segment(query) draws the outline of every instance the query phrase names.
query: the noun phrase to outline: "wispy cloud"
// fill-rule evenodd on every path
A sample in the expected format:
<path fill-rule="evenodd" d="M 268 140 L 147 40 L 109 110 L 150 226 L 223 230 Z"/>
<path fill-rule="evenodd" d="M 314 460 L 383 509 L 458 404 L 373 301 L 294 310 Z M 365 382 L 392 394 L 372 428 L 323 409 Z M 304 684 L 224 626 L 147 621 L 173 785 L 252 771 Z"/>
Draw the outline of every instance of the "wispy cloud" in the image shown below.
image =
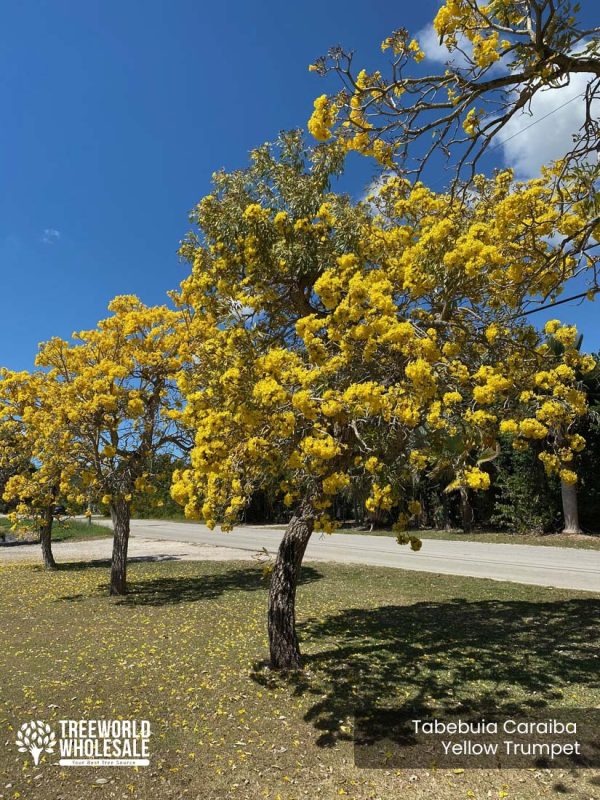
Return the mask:
<path fill-rule="evenodd" d="M 470 69 L 473 65 L 473 45 L 464 34 L 457 34 L 457 47 L 450 51 L 445 43 L 440 41 L 440 37 L 431 23 L 419 31 L 416 37 L 419 42 L 427 60 L 431 62 L 450 66 L 456 69 Z M 508 69 L 505 59 L 500 59 L 488 67 L 487 75 L 500 73 Z"/>
<path fill-rule="evenodd" d="M 61 236 L 61 232 L 56 229 L 52 228 L 47 228 L 43 230 L 42 241 L 46 244 L 54 244 L 58 242 Z"/>
<path fill-rule="evenodd" d="M 416 38 L 420 44 L 427 60 L 433 62 L 445 65 L 449 63 L 456 67 L 465 68 L 468 66 L 468 60 L 461 50 L 469 56 L 472 56 L 472 46 L 469 40 L 463 35 L 459 35 L 457 40 L 458 48 L 450 52 L 445 44 L 440 42 L 439 34 L 435 30 L 431 23 L 417 33 Z"/>

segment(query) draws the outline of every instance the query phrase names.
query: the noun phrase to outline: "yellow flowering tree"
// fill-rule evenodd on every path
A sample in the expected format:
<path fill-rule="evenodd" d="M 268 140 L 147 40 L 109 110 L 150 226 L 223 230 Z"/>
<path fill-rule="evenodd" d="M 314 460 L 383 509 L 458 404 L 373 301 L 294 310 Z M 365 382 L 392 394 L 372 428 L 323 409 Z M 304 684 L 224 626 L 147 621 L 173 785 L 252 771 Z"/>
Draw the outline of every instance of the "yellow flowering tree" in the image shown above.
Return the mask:
<path fill-rule="evenodd" d="M 484 465 L 494 450 L 499 431 L 514 433 L 515 447 L 525 446 L 530 439 L 543 439 L 549 460 L 557 449 L 556 424 L 567 425 L 585 410 L 585 397 L 577 388 L 573 365 L 592 368 L 570 343 L 571 330 L 561 330 L 566 350 L 553 360 L 544 338 L 520 317 L 526 301 L 557 283 L 549 241 L 563 221 L 549 205 L 542 184 L 511 189 L 511 175 L 479 181 L 469 206 L 398 178 L 389 179 L 370 203 L 354 204 L 330 190 L 330 179 L 340 168 L 338 143 L 306 151 L 297 133 L 288 135 L 275 146 L 257 150 L 249 170 L 216 176 L 214 192 L 201 202 L 192 216 L 199 229 L 181 248 L 193 267 L 177 299 L 186 312 L 196 362 L 180 376 L 180 387 L 187 400 L 183 421 L 196 432 L 190 467 L 175 474 L 172 492 L 189 516 L 203 516 L 210 526 L 232 527 L 257 487 L 280 493 L 293 514 L 276 555 L 269 597 L 269 636 L 272 667 L 288 669 L 301 665 L 295 626 L 295 590 L 302 559 L 313 528 L 332 531 L 336 524 L 332 509 L 335 497 L 358 487 L 366 493 L 366 509 L 394 514 L 399 543 L 421 544 L 404 530 L 421 508 L 409 490 L 418 472 L 453 469 L 449 489 L 486 490 L 491 479 Z M 552 361 L 554 405 L 550 414 L 546 389 L 535 376 Z"/>
<path fill-rule="evenodd" d="M 124 594 L 126 590 L 126 573 L 131 504 L 136 493 L 153 493 L 157 458 L 160 453 L 181 451 L 188 443 L 180 424 L 181 403 L 174 380 L 187 354 L 182 334 L 180 314 L 164 306 L 150 308 L 133 296 L 119 296 L 109 304 L 110 316 L 98 323 L 97 328 L 73 334 L 73 344 L 55 337 L 41 346 L 36 363 L 45 369 L 58 388 L 54 395 L 53 415 L 49 422 L 49 435 L 66 438 L 71 449 L 68 462 L 71 466 L 59 488 L 69 501 L 94 497 L 110 509 L 114 531 L 110 594 Z"/>
<path fill-rule="evenodd" d="M 391 60 L 389 71 L 354 71 L 352 54 L 336 47 L 309 67 L 321 75 L 336 72 L 344 88 L 336 95 L 318 97 L 308 129 L 320 140 L 328 139 L 337 120 L 350 147 L 364 151 L 381 142 L 373 154 L 389 152 L 409 171 L 420 171 L 437 150 L 453 151 L 458 175 L 466 167 L 472 176 L 484 150 L 514 116 L 527 108 L 533 96 L 545 90 L 567 88 L 571 75 L 584 74 L 588 80 L 587 92 L 580 98 L 586 109 L 586 120 L 569 153 L 565 154 L 567 162 L 581 164 L 597 151 L 598 125 L 593 108 L 600 87 L 600 28 L 588 28 L 577 20 L 578 5 L 568 0 L 496 0 L 488 4 L 475 0 L 444 0 L 433 21 L 433 28 L 449 55 L 444 71 L 437 74 L 414 68 L 425 56 L 420 43 L 401 27 L 382 42 L 381 49 Z M 430 141 L 422 148 L 424 134 Z M 419 143 L 418 153 L 412 150 Z"/>
<path fill-rule="evenodd" d="M 567 0 L 495 0 L 489 4 L 476 0 L 444 0 L 433 21 L 434 31 L 448 51 L 448 62 L 439 73 L 418 66 L 425 56 L 420 45 L 403 27 L 393 32 L 380 46 L 391 62 L 385 69 L 355 70 L 353 56 L 337 46 L 309 68 L 323 75 L 336 74 L 341 90 L 317 98 L 307 127 L 319 142 L 335 137 L 347 148 L 374 157 L 383 169 L 396 169 L 418 181 L 430 163 L 438 176 L 442 160 L 453 188 L 469 189 L 479 169 L 480 160 L 501 138 L 506 125 L 520 114 L 528 113 L 532 98 L 548 89 L 555 90 L 557 107 L 563 102 L 561 90 L 569 91 L 571 77 L 583 74 L 587 83 L 578 101 L 584 109 L 582 126 L 558 163 L 545 171 L 545 179 L 553 189 L 553 203 L 574 220 L 573 225 L 552 254 L 558 262 L 577 254 L 580 271 L 587 271 L 595 292 L 596 241 L 599 233 L 600 205 L 597 188 L 600 171 L 597 156 L 599 129 L 596 106 L 600 98 L 600 28 L 587 28 L 577 20 L 578 6 Z"/>
<path fill-rule="evenodd" d="M 56 565 L 52 551 L 51 541 L 55 507 L 59 497 L 63 471 L 68 470 L 69 456 L 68 442 L 62 434 L 57 434 L 51 423 L 54 404 L 56 387 L 53 380 L 43 372 L 15 372 L 3 369 L 0 373 L 0 469 L 5 470 L 9 476 L 4 487 L 3 498 L 12 509 L 9 515 L 14 528 L 32 528 L 39 532 L 43 562 L 46 569 L 55 569 Z"/>

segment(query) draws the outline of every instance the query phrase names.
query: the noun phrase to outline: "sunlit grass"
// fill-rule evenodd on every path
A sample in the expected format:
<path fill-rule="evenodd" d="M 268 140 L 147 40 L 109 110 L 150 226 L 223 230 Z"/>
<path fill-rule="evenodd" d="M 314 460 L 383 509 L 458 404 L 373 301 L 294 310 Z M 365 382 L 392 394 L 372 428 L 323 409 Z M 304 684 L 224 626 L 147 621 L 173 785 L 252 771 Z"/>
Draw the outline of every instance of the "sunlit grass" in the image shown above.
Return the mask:
<path fill-rule="evenodd" d="M 94 538 L 104 538 L 112 536 L 112 530 L 100 525 L 80 520 L 68 519 L 62 522 L 57 522 L 53 524 L 52 539 L 55 542 L 68 541 L 76 541 Z M 18 538 L 35 538 L 35 532 L 25 527 L 13 534 Z M 4 518 L 0 518 L 0 535 L 3 533 L 7 534 L 12 533 L 10 520 Z"/>
<path fill-rule="evenodd" d="M 125 599 L 107 597 L 108 566 L 64 565 L 52 575 L 35 566 L 2 567 L 3 623 L 0 635 L 0 735 L 8 744 L 0 749 L 0 791 L 6 798 L 55 797 L 73 800 L 89 795 L 98 777 L 110 780 L 93 796 L 153 798 L 330 798 L 345 796 L 362 800 L 393 797 L 440 798 L 487 797 L 530 798 L 552 796 L 556 777 L 550 772 L 392 772 L 355 769 L 351 738 L 352 714 L 355 703 L 388 706 L 419 696 L 442 707 L 461 701 L 472 707 L 526 707 L 531 700 L 550 706 L 600 705 L 598 630 L 600 599 L 583 593 L 397 570 L 326 564 L 307 564 L 298 594 L 298 623 L 307 665 L 303 673 L 287 679 L 265 671 L 267 588 L 259 566 L 242 562 L 180 562 L 133 563 L 129 570 L 131 593 Z M 38 769 L 11 745 L 16 727 L 28 719 L 109 718 L 149 718 L 153 727 L 149 769 L 51 768 L 52 755 Z M 561 777 L 567 787 L 592 797 L 591 772 Z"/>

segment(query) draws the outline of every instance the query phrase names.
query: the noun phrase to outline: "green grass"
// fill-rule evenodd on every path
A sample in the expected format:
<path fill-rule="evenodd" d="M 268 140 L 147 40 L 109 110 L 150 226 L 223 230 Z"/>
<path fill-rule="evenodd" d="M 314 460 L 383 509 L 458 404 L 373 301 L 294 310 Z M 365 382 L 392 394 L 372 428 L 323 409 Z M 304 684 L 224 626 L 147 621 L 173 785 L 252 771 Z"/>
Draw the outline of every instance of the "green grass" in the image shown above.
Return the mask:
<path fill-rule="evenodd" d="M 429 529 L 411 532 L 423 539 L 434 539 L 448 541 L 469 541 L 500 544 L 519 544 L 587 549 L 600 549 L 600 535 L 585 534 L 577 535 L 569 535 L 560 533 L 543 535 L 525 534 L 512 534 L 504 532 L 485 532 L 473 531 L 466 533 L 459 530 L 436 530 Z M 357 535 L 363 535 L 386 536 L 395 538 L 395 534 L 389 530 L 380 530 L 368 531 L 357 529 L 340 529 L 338 533 L 347 533 Z"/>
<path fill-rule="evenodd" d="M 3 590 L 3 622 L 0 635 L 0 797 L 9 798 L 190 798 L 217 799 L 382 798 L 504 798 L 519 800 L 557 796 L 594 797 L 593 771 L 558 774 L 548 771 L 441 771 L 360 770 L 354 766 L 350 727 L 354 704 L 389 707 L 417 698 L 444 708 L 461 703 L 470 708 L 527 708 L 533 706 L 596 706 L 600 704 L 598 625 L 600 621 L 600 598 L 589 594 L 473 579 L 385 569 L 323 564 L 305 566 L 298 594 L 298 626 L 306 661 L 305 672 L 286 679 L 265 670 L 267 589 L 260 568 L 247 562 L 163 562 L 131 564 L 129 596 L 119 599 L 107 598 L 108 565 L 68 564 L 52 575 L 33 565 L 0 568 Z M 12 746 L 15 729 L 28 719 L 111 718 L 118 716 L 152 721 L 151 766 L 139 770 L 35 766 Z"/>
<path fill-rule="evenodd" d="M 112 529 L 94 523 L 90 524 L 86 521 L 78 520 L 68 520 L 61 523 L 55 523 L 53 527 L 52 538 L 53 542 L 72 541 L 79 541 L 88 539 L 112 537 Z M 0 533 L 11 533 L 11 524 L 9 520 L 5 518 L 0 518 Z M 27 538 L 31 538 L 35 535 L 31 532 L 24 531 L 16 536 L 22 535 Z"/>

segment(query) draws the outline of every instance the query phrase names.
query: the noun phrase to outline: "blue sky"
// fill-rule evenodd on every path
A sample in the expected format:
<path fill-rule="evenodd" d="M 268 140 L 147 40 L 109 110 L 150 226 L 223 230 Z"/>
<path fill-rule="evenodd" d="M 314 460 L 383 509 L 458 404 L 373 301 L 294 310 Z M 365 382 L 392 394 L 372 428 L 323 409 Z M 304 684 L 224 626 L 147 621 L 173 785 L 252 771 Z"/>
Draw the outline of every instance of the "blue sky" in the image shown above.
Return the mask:
<path fill-rule="evenodd" d="M 116 294 L 135 293 L 148 303 L 163 303 L 165 292 L 178 284 L 187 269 L 176 257 L 177 245 L 188 229 L 187 212 L 210 188 L 210 176 L 215 169 L 243 167 L 249 150 L 287 128 L 305 125 L 315 96 L 333 87 L 306 70 L 309 63 L 336 43 L 357 51 L 357 63 L 372 65 L 382 39 L 400 25 L 418 32 L 432 19 L 438 0 L 423 0 L 418 4 L 379 2 L 369 5 L 353 0 L 289 3 L 228 1 L 210 4 L 180 0 L 148 0 L 144 3 L 107 0 L 29 0 L 4 5 L 0 33 L 0 104 L 4 111 L 0 134 L 0 269 L 4 294 L 0 319 L 0 365 L 21 369 L 31 368 L 38 341 L 92 326 L 105 314 L 106 304 Z M 595 306 L 560 311 L 562 318 L 579 322 L 588 348 L 600 346 L 600 337 L 593 323 Z M 375 171 L 367 159 L 354 159 L 346 187 L 359 196 Z M 522 158 L 523 154 L 503 152 L 505 157 Z M 517 138 L 523 148 L 530 136 Z"/>

